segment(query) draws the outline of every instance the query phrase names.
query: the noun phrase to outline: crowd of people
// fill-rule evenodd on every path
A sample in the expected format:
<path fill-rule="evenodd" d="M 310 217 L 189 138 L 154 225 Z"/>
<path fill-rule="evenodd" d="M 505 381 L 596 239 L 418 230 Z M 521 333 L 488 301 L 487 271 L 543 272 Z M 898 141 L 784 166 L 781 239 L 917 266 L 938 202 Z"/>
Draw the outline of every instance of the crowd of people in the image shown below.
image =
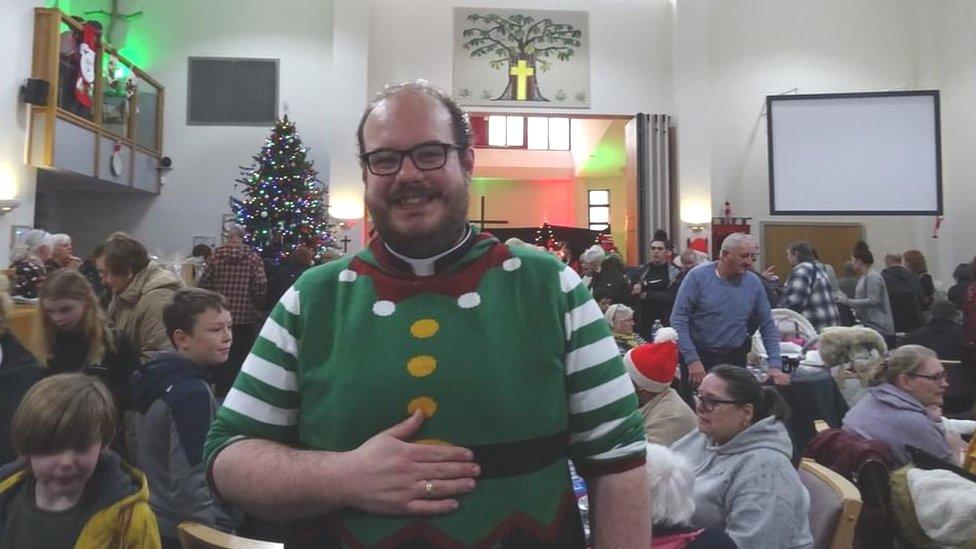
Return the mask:
<path fill-rule="evenodd" d="M 194 249 L 198 271 L 193 288 L 149 256 L 144 245 L 123 232 L 111 235 L 85 260 L 75 257 L 69 237 L 32 230 L 13 266 L 12 295 L 38 302 L 42 356 L 33 357 L 4 326 L 12 304 L 6 290 L 0 293 L 0 460 L 0 547 L 178 547 L 177 525 L 190 520 L 222 530 L 284 539 L 291 548 L 339 546 L 625 548 L 813 548 L 810 497 L 793 462 L 797 451 L 785 392 L 793 382 L 775 316 L 780 309 L 795 311 L 824 336 L 836 330 L 867 330 L 877 341 L 876 361 L 856 371 L 868 386 L 843 419 L 843 434 L 881 444 L 896 466 L 912 462 L 915 449 L 957 467 L 975 425 L 952 415 L 973 410 L 971 377 L 950 375 L 942 361 L 967 361 L 976 342 L 976 292 L 971 269 L 959 268 L 949 297 L 963 306 L 964 324 L 954 303 L 941 298 L 918 250 L 886 257 L 887 269 L 876 273 L 870 247 L 859 242 L 839 278 L 808 242 L 794 242 L 785 252 L 793 268 L 782 285 L 771 270 L 756 272 L 757 241 L 745 233 L 728 236 L 714 262 L 693 250 L 677 251 L 664 233 L 653 236 L 647 264 L 628 267 L 619 253 L 596 246 L 565 258 L 478 231 L 467 222 L 468 188 L 475 160 L 467 116 L 450 98 L 422 81 L 388 88 L 366 109 L 356 133 L 368 206 L 377 232 L 366 249 L 310 269 L 313 251 L 302 245 L 272 274 L 235 226 L 218 250 Z M 588 514 L 576 513 L 575 473 L 585 481 Z"/>

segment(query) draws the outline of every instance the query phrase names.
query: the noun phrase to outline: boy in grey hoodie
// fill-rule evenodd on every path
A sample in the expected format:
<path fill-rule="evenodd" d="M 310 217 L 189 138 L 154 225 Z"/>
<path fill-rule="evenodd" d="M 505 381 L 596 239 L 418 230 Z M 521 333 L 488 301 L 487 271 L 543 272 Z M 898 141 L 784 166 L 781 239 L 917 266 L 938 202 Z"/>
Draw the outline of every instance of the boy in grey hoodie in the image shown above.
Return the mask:
<path fill-rule="evenodd" d="M 150 490 L 150 504 L 157 517 L 164 548 L 178 548 L 177 525 L 184 521 L 193 521 L 224 529 L 230 529 L 231 521 L 217 504 L 205 480 L 205 468 L 202 460 L 203 446 L 209 426 L 217 409 L 208 369 L 226 362 L 232 340 L 231 315 L 222 296 L 214 292 L 197 288 L 177 290 L 172 300 L 163 310 L 163 321 L 176 352 L 166 351 L 156 355 L 132 376 L 134 404 L 143 417 L 138 434 L 138 465 L 147 474 Z"/>

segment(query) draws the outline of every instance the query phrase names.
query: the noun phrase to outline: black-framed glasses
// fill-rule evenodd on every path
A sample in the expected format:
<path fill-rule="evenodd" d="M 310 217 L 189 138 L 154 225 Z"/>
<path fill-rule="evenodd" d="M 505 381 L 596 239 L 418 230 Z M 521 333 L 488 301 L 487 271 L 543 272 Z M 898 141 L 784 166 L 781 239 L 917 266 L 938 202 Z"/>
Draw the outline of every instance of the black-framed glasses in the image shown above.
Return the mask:
<path fill-rule="evenodd" d="M 425 143 L 406 150 L 385 148 L 372 151 L 361 155 L 361 159 L 365 162 L 370 172 L 378 176 L 392 175 L 398 173 L 402 167 L 404 157 L 409 156 L 417 169 L 423 171 L 430 171 L 442 168 L 447 162 L 448 152 L 452 149 L 460 150 L 463 148 L 453 144 L 443 143 Z"/>
<path fill-rule="evenodd" d="M 938 374 L 922 374 L 910 372 L 905 375 L 912 377 L 919 377 L 928 379 L 938 383 L 945 381 L 947 377 L 947 371 L 943 371 Z"/>
<path fill-rule="evenodd" d="M 744 404 L 740 401 L 727 399 L 716 399 L 700 395 L 696 390 L 692 393 L 696 402 L 697 407 L 706 412 L 711 412 L 719 404 Z"/>

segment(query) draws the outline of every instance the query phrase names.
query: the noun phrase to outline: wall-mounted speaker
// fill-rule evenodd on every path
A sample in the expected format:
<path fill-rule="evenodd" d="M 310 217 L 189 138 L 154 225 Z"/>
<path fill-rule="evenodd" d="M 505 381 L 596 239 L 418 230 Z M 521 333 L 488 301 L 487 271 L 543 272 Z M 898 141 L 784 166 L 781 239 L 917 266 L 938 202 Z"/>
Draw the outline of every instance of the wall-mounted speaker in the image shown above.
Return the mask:
<path fill-rule="evenodd" d="M 47 103 L 47 98 L 50 86 L 48 81 L 41 79 L 29 78 L 21 88 L 22 97 L 24 102 L 37 106 L 45 106 Z"/>

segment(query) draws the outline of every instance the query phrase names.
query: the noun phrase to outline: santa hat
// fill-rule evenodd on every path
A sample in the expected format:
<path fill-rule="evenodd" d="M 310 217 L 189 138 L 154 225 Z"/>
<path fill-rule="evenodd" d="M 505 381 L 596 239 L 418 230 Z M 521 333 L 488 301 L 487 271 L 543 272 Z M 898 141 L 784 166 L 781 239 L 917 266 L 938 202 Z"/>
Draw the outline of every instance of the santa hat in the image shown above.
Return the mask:
<path fill-rule="evenodd" d="M 650 392 L 660 392 L 670 385 L 675 376 L 678 358 L 677 333 L 673 328 L 661 328 L 655 333 L 654 342 L 640 345 L 629 350 L 624 357 L 624 362 L 628 372 L 635 385 L 641 389 Z"/>

